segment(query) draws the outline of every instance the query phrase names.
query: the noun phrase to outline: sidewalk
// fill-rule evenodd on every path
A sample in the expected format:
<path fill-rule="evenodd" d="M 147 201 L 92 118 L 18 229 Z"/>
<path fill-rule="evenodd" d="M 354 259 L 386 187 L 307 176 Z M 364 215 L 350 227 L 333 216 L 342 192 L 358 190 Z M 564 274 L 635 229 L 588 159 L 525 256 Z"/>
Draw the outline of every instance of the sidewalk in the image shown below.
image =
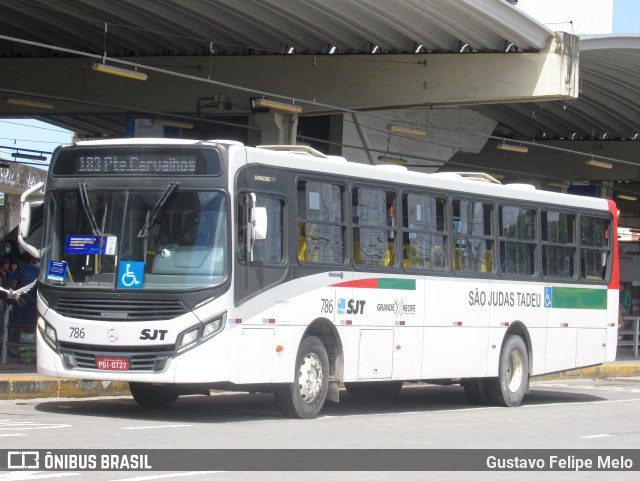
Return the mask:
<path fill-rule="evenodd" d="M 108 396 L 130 396 L 128 383 L 117 381 L 89 381 L 65 379 L 56 379 L 38 375 L 35 364 L 23 364 L 17 359 L 11 357 L 6 365 L 0 365 L 0 400 L 30 399 L 39 398 L 91 397 Z M 633 357 L 631 347 L 619 347 L 616 361 L 593 367 L 536 377 L 535 380 L 572 379 L 585 379 L 625 377 L 631 377 L 640 376 L 640 358 Z"/>

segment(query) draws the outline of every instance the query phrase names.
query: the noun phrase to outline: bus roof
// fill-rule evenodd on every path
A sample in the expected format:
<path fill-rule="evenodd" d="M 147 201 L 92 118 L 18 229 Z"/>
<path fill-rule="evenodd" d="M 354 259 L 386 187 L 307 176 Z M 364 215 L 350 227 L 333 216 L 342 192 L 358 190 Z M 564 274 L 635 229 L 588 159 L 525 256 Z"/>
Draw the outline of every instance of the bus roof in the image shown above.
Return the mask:
<path fill-rule="evenodd" d="M 305 155 L 304 149 L 286 149 L 286 146 L 280 146 L 276 149 L 270 146 L 254 147 L 245 147 L 241 142 L 226 140 L 204 140 L 153 138 L 126 138 L 86 141 L 81 141 L 64 147 L 78 146 L 151 145 L 200 145 L 205 146 L 222 145 L 243 147 L 246 151 L 248 163 L 264 163 L 277 167 L 289 168 L 295 167 L 305 171 L 322 173 L 387 182 L 392 181 L 402 185 L 445 190 L 472 195 L 482 195 L 538 203 L 546 203 L 578 208 L 587 208 L 608 211 L 609 207 L 607 199 L 573 195 L 539 190 L 528 184 L 501 184 L 489 181 L 486 174 L 478 173 L 423 173 L 409 170 L 405 167 L 391 164 L 371 165 L 352 162 L 342 157 L 328 155 L 324 157 L 310 154 Z"/>

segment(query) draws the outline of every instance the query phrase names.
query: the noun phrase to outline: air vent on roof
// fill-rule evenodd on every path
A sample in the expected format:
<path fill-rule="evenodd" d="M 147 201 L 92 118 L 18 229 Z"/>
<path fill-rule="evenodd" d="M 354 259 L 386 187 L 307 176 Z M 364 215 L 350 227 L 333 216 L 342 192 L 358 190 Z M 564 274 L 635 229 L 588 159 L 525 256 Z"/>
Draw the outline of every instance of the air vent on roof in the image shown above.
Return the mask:
<path fill-rule="evenodd" d="M 516 190 L 520 190 L 535 191 L 536 187 L 532 185 L 528 184 L 518 183 L 514 183 L 512 184 L 506 184 L 505 187 L 510 188 Z"/>
<path fill-rule="evenodd" d="M 405 166 L 397 165 L 377 165 L 375 166 L 379 169 L 393 171 L 408 171 L 408 170 Z"/>
<path fill-rule="evenodd" d="M 452 178 L 463 178 L 468 180 L 472 180 L 482 182 L 490 183 L 501 184 L 501 182 L 488 174 L 479 172 L 444 172 L 440 173 L 431 174 L 433 175 Z"/>
<path fill-rule="evenodd" d="M 326 158 L 326 155 L 319 151 L 309 146 L 301 145 L 260 145 L 256 148 L 262 149 L 278 151 L 283 151 L 287 152 L 300 154 L 304 155 L 308 155 L 320 158 Z"/>

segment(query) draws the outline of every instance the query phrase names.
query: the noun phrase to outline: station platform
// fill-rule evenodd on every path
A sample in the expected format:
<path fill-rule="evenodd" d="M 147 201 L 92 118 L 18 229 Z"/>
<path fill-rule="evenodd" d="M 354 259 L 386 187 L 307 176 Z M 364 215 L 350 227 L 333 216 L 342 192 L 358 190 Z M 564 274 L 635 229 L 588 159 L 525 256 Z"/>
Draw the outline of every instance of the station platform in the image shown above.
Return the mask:
<path fill-rule="evenodd" d="M 24 364 L 19 359 L 9 358 L 7 364 L 0 365 L 0 400 L 15 400 L 20 399 L 119 396 L 130 396 L 130 391 L 126 382 L 102 381 L 91 381 L 64 379 L 56 379 L 38 375 L 35 364 Z M 537 377 L 533 380 L 576 379 L 607 379 L 621 377 L 633 377 L 640 376 L 640 357 L 634 357 L 632 348 L 622 345 L 618 350 L 616 361 L 596 366 Z"/>

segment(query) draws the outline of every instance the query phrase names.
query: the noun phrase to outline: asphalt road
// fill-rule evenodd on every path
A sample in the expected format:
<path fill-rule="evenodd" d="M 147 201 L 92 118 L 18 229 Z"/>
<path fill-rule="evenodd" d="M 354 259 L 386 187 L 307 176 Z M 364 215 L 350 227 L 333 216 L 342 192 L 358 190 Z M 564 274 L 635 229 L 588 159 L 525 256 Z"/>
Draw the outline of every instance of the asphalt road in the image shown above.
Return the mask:
<path fill-rule="evenodd" d="M 130 398 L 112 398 L 0 401 L 0 449 L 17 450 L 61 449 L 197 449 L 323 449 L 365 451 L 344 451 L 346 458 L 374 449 L 392 449 L 384 455 L 399 456 L 412 449 L 493 449 L 574 449 L 615 450 L 640 448 L 640 378 L 622 378 L 617 380 L 557 381 L 534 382 L 524 404 L 517 409 L 468 405 L 459 386 L 409 385 L 392 401 L 359 402 L 342 391 L 340 404 L 328 403 L 321 418 L 313 420 L 294 420 L 283 418 L 267 394 L 221 394 L 181 398 L 171 411 L 144 411 Z M 87 474 L 72 472 L 7 472 L 0 475 L 0 480 L 74 478 L 107 480 L 198 479 L 367 479 L 474 479 L 634 479 L 638 472 L 432 472 L 367 472 L 364 461 L 355 460 L 355 467 L 364 471 L 322 473 L 226 471 L 193 472 L 182 466 L 178 472 L 94 472 Z M 455 450 L 450 460 L 452 468 L 456 466 Z"/>

